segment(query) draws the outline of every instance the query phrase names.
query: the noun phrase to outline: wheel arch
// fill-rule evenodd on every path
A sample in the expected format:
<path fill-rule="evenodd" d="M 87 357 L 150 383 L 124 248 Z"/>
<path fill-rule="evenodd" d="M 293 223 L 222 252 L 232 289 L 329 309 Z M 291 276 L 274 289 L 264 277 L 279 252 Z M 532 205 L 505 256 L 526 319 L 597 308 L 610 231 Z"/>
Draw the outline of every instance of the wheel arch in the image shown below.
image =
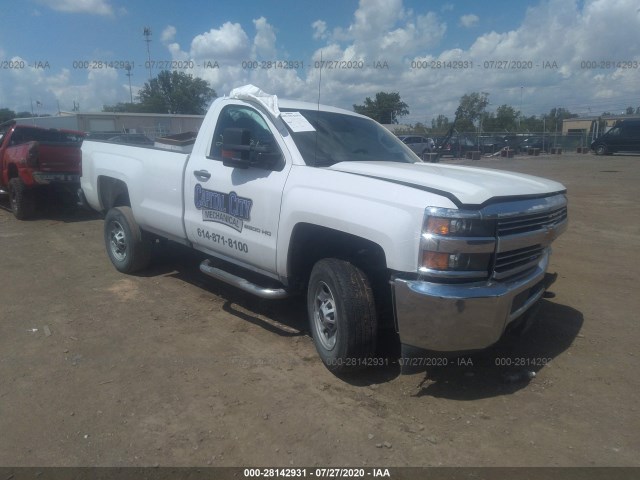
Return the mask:
<path fill-rule="evenodd" d="M 131 207 L 131 204 L 127 185 L 124 181 L 112 177 L 104 176 L 98 176 L 98 193 L 100 204 L 102 207 L 103 211 L 107 212 L 114 207 L 124 206 Z"/>
<path fill-rule="evenodd" d="M 381 246 L 371 240 L 331 228 L 305 223 L 299 223 L 294 227 L 290 238 L 287 262 L 287 276 L 291 284 L 304 287 L 314 265 L 319 260 L 325 258 L 336 258 L 349 261 L 360 268 L 369 275 L 379 274 L 387 271 L 387 264 L 385 252 Z"/>

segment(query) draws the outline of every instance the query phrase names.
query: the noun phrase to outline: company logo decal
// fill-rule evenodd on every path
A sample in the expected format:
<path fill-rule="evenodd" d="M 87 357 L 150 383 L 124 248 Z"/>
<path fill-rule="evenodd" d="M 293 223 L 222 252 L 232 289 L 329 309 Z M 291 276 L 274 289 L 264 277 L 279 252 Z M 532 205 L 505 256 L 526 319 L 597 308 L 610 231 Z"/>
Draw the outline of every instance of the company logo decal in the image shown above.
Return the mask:
<path fill-rule="evenodd" d="M 219 223 L 229 226 L 239 232 L 243 231 L 244 221 L 250 221 L 250 214 L 253 203 L 251 199 L 238 196 L 235 192 L 225 193 L 204 189 L 200 184 L 196 184 L 194 192 L 194 200 L 196 208 L 202 211 L 202 220 Z"/>

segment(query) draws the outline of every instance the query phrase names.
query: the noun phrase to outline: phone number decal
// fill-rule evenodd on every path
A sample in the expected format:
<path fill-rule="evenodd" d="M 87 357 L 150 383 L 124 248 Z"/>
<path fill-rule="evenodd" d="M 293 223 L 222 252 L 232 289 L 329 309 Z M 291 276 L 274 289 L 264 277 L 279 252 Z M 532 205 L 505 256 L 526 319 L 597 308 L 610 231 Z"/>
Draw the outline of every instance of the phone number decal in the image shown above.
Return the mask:
<path fill-rule="evenodd" d="M 234 250 L 244 253 L 249 253 L 248 245 L 245 243 L 223 235 L 218 234 L 210 232 L 204 229 L 198 228 L 197 233 L 198 237 L 206 239 L 212 242 L 217 244 L 224 245 L 228 248 Z"/>

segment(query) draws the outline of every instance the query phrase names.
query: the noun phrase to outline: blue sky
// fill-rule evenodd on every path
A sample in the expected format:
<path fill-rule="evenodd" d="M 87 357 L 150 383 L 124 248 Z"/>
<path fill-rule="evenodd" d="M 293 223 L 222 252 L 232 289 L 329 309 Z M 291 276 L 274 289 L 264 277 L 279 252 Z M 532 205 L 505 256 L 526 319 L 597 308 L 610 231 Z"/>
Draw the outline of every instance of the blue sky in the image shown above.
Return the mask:
<path fill-rule="evenodd" d="M 145 25 L 151 28 L 151 59 L 186 67 L 183 71 L 206 79 L 220 96 L 239 84 L 251 83 L 282 97 L 310 100 L 317 99 L 320 59 L 341 61 L 339 68 L 322 69 L 322 102 L 348 108 L 379 91 L 397 91 L 409 105 L 411 113 L 402 123 L 428 122 L 440 113 L 452 117 L 461 95 L 475 91 L 489 92 L 490 110 L 507 102 L 527 115 L 544 113 L 559 105 L 582 115 L 620 112 L 628 106 L 640 106 L 640 6 L 636 0 L 572 0 L 486 1 L 352 0 L 294 1 L 238 0 L 234 2 L 214 2 L 207 8 L 203 2 L 166 0 L 25 0 L 15 3 L 0 16 L 0 107 L 30 111 L 32 100 L 43 114 L 72 109 L 75 101 L 83 111 L 99 111 L 104 104 L 129 101 L 129 84 L 121 62 L 133 62 L 132 90 L 134 95 L 148 78 L 146 46 L 142 32 Z M 262 63 L 272 60 L 300 61 L 297 69 L 271 68 Z M 267 68 L 248 68 L 256 63 Z M 216 68 L 203 69 L 205 62 Z"/>

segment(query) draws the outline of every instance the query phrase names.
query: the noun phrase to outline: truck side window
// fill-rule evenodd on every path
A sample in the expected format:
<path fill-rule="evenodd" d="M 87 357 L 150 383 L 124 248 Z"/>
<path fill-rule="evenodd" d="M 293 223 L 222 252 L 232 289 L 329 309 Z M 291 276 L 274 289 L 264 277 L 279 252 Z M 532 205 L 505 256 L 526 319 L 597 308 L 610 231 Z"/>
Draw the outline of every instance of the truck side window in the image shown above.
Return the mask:
<path fill-rule="evenodd" d="M 209 158 L 216 160 L 222 161 L 223 131 L 228 128 L 242 128 L 250 131 L 250 145 L 270 145 L 277 149 L 277 144 L 274 137 L 265 121 L 257 111 L 249 107 L 238 105 L 230 105 L 221 110 L 214 133 L 210 151 Z"/>

